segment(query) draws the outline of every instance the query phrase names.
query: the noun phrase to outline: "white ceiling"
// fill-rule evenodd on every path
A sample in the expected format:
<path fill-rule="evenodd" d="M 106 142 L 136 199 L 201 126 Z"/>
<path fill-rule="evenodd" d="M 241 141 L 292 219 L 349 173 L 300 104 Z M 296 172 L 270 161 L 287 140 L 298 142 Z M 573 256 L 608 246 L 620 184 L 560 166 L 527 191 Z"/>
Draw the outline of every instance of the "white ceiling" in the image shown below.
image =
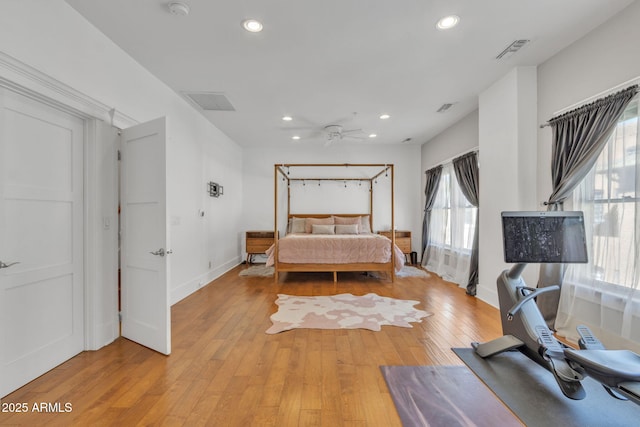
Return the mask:
<path fill-rule="evenodd" d="M 479 94 L 515 66 L 540 64 L 611 17 L 633 0 L 311 0 L 183 0 L 192 10 L 188 17 L 169 14 L 166 0 L 66 0 L 69 4 L 143 66 L 177 92 L 214 92 L 224 94 L 237 111 L 199 111 L 228 136 L 243 147 L 278 146 L 297 144 L 324 146 L 327 138 L 319 132 L 325 125 L 342 124 L 345 129 L 362 129 L 362 135 L 377 134 L 377 138 L 360 140 L 344 139 L 339 144 L 399 144 L 411 137 L 411 144 L 422 144 L 477 108 Z M 517 38 L 532 41 L 509 59 L 495 60 L 498 54 Z M 438 18 L 454 13 L 462 19 L 453 30 L 441 31 L 434 27 Z M 246 32 L 240 25 L 245 18 L 256 18 L 264 23 L 264 31 L 256 34 Z M 447 112 L 436 112 L 443 103 L 454 104 Z M 282 115 L 291 115 L 294 121 L 282 122 Z M 392 116 L 385 121 L 378 119 L 383 112 Z M 292 135 L 301 135 L 300 141 L 292 141 Z"/>

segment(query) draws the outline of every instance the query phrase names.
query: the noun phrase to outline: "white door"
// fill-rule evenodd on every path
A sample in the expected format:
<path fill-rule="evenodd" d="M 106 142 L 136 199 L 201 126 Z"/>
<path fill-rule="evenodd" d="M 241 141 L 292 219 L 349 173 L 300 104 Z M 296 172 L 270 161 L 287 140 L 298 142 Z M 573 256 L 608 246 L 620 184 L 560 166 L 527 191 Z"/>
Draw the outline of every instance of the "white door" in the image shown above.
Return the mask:
<path fill-rule="evenodd" d="M 4 396 L 82 351 L 84 346 L 83 301 L 83 164 L 84 124 L 83 120 L 0 87 L 0 262 L 0 363 L 0 396 Z"/>
<path fill-rule="evenodd" d="M 168 234 L 166 206 L 166 123 L 164 117 L 123 130 L 122 136 L 121 168 L 121 288 L 122 336 L 167 355 L 171 352 L 171 336 L 168 279 L 168 261 L 170 251 L 167 247 Z"/>

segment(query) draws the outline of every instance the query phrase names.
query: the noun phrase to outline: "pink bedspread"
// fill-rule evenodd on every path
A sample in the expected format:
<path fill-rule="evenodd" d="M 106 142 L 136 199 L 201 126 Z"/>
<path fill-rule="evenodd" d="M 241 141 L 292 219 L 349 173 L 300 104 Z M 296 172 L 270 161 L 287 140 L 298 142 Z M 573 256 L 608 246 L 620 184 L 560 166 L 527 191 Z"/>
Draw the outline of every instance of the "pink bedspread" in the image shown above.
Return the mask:
<path fill-rule="evenodd" d="M 389 262 L 391 249 L 390 241 L 387 237 L 376 234 L 340 235 L 296 234 L 289 234 L 278 241 L 279 247 L 279 262 L 299 264 L 303 263 L 322 264 L 376 263 L 384 263 Z M 396 245 L 394 249 L 395 257 L 395 268 L 398 272 L 404 264 L 406 257 Z M 266 251 L 268 257 L 266 266 L 274 265 L 275 244 Z"/>

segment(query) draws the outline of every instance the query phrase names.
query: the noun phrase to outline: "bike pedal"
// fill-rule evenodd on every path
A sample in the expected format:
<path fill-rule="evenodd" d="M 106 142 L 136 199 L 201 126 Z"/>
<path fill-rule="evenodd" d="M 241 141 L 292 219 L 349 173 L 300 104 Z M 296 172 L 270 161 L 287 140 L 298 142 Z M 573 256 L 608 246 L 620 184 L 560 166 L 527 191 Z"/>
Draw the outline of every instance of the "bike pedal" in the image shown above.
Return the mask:
<path fill-rule="evenodd" d="M 605 350 L 604 345 L 596 338 L 588 327 L 583 325 L 579 325 L 576 329 L 580 337 L 579 344 L 581 349 L 592 350 Z"/>
<path fill-rule="evenodd" d="M 546 327 L 541 325 L 537 325 L 535 329 L 540 343 L 545 350 L 550 356 L 554 356 L 563 357 L 564 351 L 562 346 L 553 336 L 551 331 Z"/>

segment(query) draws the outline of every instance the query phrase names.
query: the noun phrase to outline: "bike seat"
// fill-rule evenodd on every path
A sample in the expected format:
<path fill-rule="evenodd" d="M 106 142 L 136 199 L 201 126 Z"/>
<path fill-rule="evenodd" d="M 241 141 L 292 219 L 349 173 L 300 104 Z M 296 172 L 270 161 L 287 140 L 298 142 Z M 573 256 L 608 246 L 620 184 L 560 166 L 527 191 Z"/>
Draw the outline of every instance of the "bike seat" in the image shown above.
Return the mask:
<path fill-rule="evenodd" d="M 568 360 L 576 363 L 584 369 L 588 375 L 611 387 L 616 387 L 623 382 L 640 382 L 640 355 L 628 350 L 576 350 L 565 347 L 564 354 Z"/>

